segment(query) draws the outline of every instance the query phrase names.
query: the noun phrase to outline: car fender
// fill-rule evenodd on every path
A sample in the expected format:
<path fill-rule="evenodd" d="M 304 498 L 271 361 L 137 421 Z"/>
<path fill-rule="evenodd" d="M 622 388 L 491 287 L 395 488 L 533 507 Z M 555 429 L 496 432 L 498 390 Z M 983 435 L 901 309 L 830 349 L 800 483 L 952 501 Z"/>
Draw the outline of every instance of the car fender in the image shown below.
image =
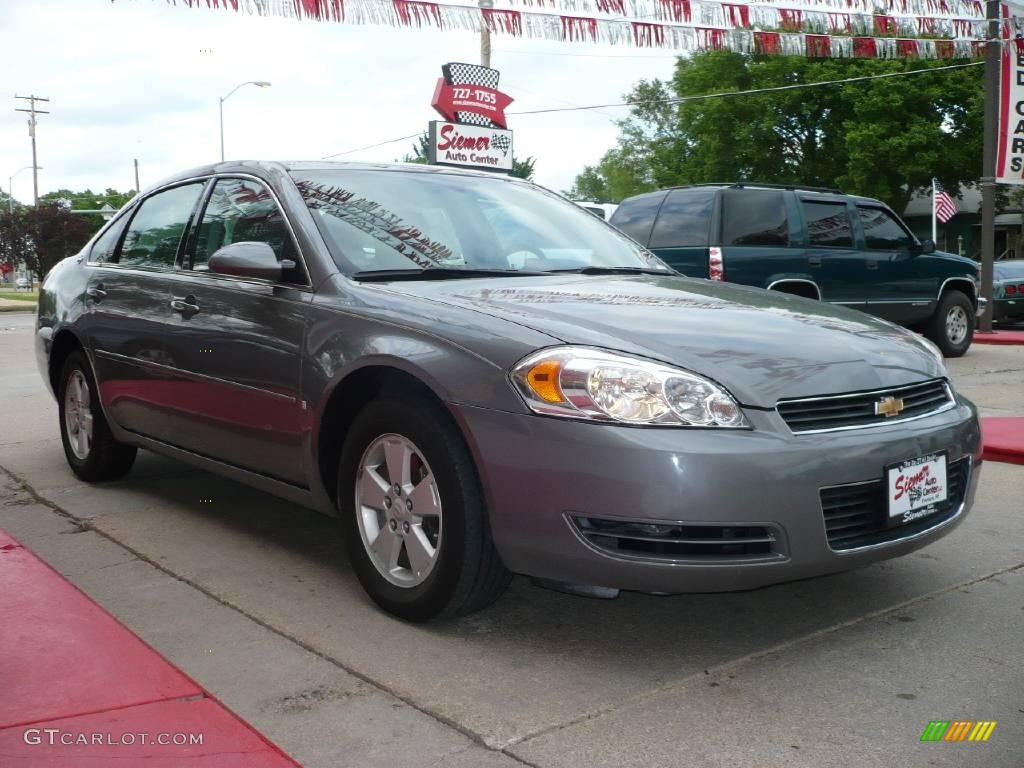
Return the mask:
<path fill-rule="evenodd" d="M 767 280 L 765 286 L 767 290 L 780 290 L 779 286 L 783 286 L 787 283 L 794 283 L 812 287 L 816 291 L 818 300 L 822 300 L 822 293 L 820 287 L 810 275 L 802 274 L 787 274 L 783 273 L 770 276 Z"/>

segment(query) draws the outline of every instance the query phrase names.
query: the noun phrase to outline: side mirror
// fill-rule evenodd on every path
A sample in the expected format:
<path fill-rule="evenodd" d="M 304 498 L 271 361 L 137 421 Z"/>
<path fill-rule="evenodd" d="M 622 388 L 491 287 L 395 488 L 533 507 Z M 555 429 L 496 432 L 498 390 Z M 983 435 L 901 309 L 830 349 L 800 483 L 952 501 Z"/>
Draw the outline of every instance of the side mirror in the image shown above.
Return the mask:
<path fill-rule="evenodd" d="M 271 280 L 280 280 L 282 275 L 282 266 L 271 246 L 263 242 L 242 241 L 222 247 L 212 254 L 208 263 L 208 270 L 213 273 Z"/>
<path fill-rule="evenodd" d="M 920 243 L 912 245 L 909 251 L 911 257 L 921 255 L 930 254 L 935 252 L 936 248 L 934 241 L 930 238 L 921 241 Z"/>

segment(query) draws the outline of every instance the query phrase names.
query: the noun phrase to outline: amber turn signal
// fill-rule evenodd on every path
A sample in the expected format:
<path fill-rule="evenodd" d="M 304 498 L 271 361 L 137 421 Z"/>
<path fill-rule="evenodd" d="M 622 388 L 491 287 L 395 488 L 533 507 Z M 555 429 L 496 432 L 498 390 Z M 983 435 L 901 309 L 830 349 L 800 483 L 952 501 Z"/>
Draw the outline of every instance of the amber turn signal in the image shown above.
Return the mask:
<path fill-rule="evenodd" d="M 546 402 L 555 403 L 565 402 L 565 400 L 558 383 L 561 361 L 549 359 L 541 362 L 530 369 L 526 376 L 527 383 L 537 396 Z"/>

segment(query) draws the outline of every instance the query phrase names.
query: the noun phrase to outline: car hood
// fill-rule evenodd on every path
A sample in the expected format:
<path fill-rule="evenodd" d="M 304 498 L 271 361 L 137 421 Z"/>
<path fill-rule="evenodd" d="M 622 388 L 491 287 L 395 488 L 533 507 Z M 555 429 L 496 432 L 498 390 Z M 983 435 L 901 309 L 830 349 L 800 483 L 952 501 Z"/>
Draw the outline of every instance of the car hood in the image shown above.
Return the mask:
<path fill-rule="evenodd" d="M 454 305 L 525 325 L 564 342 L 623 351 L 671 364 L 708 376 L 726 387 L 744 405 L 771 408 L 780 399 L 884 388 L 945 376 L 944 367 L 913 333 L 862 313 L 776 292 L 674 276 L 555 276 L 391 283 L 388 290 Z"/>

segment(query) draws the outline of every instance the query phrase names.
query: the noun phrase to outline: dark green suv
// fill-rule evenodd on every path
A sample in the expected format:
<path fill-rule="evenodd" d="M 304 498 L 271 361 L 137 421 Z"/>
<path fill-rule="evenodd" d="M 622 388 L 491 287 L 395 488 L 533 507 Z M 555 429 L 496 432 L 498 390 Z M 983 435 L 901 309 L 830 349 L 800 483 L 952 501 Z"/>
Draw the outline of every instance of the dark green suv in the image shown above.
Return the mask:
<path fill-rule="evenodd" d="M 936 251 L 932 240 L 919 241 L 892 210 L 879 201 L 829 190 L 744 183 L 701 185 L 662 190 L 625 199 L 609 222 L 648 248 L 677 271 L 689 276 L 740 283 L 845 305 L 924 332 L 950 358 L 964 354 L 972 342 L 978 305 L 977 264 L 969 259 Z"/>

